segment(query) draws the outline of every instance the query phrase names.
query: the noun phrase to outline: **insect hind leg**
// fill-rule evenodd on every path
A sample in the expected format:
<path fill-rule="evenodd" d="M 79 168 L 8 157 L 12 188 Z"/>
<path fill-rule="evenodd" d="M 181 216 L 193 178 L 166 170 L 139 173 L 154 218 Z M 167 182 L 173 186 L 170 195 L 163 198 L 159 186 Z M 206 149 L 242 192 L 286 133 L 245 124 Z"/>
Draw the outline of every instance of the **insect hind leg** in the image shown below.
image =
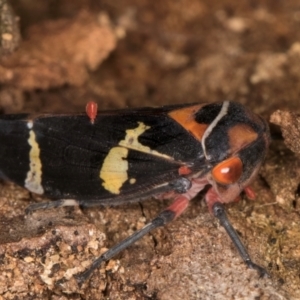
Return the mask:
<path fill-rule="evenodd" d="M 76 200 L 72 199 L 60 199 L 60 200 L 45 202 L 39 203 L 35 203 L 28 206 L 25 211 L 26 214 L 33 213 L 31 212 L 44 209 L 59 208 L 57 207 L 72 206 L 77 206 L 81 204 Z"/>
<path fill-rule="evenodd" d="M 78 283 L 80 287 L 84 281 L 88 279 L 94 270 L 99 267 L 102 263 L 107 261 L 116 255 L 121 251 L 127 248 L 151 231 L 159 227 L 164 226 L 169 223 L 185 211 L 189 203 L 189 199 L 187 197 L 179 195 L 175 200 L 170 206 L 163 211 L 155 218 L 141 229 L 135 232 L 130 236 L 126 238 L 108 250 L 99 257 L 94 260 L 90 267 L 83 272 L 75 275 L 74 276 Z"/>

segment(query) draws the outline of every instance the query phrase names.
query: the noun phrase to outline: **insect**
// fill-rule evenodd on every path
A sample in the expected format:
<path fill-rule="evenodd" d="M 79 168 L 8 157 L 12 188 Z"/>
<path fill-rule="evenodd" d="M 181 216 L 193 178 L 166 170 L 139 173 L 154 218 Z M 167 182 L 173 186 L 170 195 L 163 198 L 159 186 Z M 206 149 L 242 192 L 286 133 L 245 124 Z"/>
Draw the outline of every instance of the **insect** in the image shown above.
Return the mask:
<path fill-rule="evenodd" d="M 153 196 L 158 199 L 171 198 L 175 201 L 149 223 L 96 259 L 88 269 L 76 277 L 78 284 L 84 282 L 101 263 L 108 260 L 152 230 L 173 220 L 185 211 L 191 199 L 209 184 L 205 199 L 209 210 L 219 219 L 248 267 L 256 269 L 262 275 L 266 274 L 265 270 L 253 262 L 228 219 L 223 204 L 234 201 L 243 190 L 251 196 L 249 185 L 253 180 L 266 154 L 270 140 L 268 124 L 261 118 L 253 113 L 240 104 L 227 101 L 213 104 L 188 104 L 168 106 L 157 108 L 143 108 L 105 111 L 98 113 L 95 104 L 89 103 L 85 114 L 29 114 L 1 115 L 0 120 L 0 165 L 1 177 L 8 179 L 36 194 L 46 195 L 54 201 L 43 203 L 36 203 L 29 206 L 27 212 L 64 206 L 80 205 L 84 207 L 114 205 L 142 200 Z"/>

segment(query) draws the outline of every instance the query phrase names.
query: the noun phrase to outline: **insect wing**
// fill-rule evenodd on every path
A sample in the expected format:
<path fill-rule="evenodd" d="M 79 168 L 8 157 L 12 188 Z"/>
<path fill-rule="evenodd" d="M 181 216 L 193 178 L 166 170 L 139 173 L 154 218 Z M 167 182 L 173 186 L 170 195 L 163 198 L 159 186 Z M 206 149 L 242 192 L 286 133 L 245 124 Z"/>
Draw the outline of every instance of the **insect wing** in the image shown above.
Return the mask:
<path fill-rule="evenodd" d="M 137 200 L 143 197 L 163 191 L 171 181 L 179 178 L 179 168 L 186 165 L 191 167 L 201 152 L 201 144 L 182 126 L 168 114 L 178 107 L 168 107 L 156 109 L 127 110 L 99 113 L 93 125 L 85 114 L 73 115 L 8 116 L 4 116 L 0 121 L 0 131 L 1 155 L 0 168 L 5 176 L 33 192 L 57 199 L 64 198 L 71 198 L 84 201 L 95 200 L 105 204 L 117 204 L 130 198 Z"/>

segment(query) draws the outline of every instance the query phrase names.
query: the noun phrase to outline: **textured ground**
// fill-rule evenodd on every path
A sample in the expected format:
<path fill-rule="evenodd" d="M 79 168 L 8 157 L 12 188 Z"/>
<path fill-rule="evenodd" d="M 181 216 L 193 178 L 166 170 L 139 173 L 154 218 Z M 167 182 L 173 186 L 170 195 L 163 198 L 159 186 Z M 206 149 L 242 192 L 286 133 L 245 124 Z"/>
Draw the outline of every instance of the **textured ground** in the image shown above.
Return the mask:
<path fill-rule="evenodd" d="M 42 1 L 18 0 L 11 3 L 19 18 L 22 38 L 18 51 L 0 58 L 0 108 L 2 112 L 68 112 L 83 111 L 87 100 L 97 101 L 102 109 L 196 102 L 210 102 L 228 99 L 243 103 L 255 111 L 274 123 L 271 127 L 274 139 L 267 159 L 254 186 L 257 193 L 257 201 L 246 200 L 227 206 L 228 215 L 254 260 L 268 270 L 271 277 L 260 279 L 255 271 L 247 269 L 224 231 L 208 212 L 201 198 L 195 199 L 186 213 L 173 223 L 150 234 L 95 272 L 91 279 L 79 289 L 71 275 L 83 269 L 100 253 L 145 224 L 166 206 L 168 202 L 149 201 L 123 207 L 79 210 L 69 208 L 35 213 L 25 218 L 24 211 L 28 204 L 41 199 L 7 182 L 0 183 L 0 299 L 133 299 L 300 299 L 300 160 L 299 156 L 300 108 L 300 10 L 299 1 L 215 1 L 184 0 L 178 1 L 123 0 L 105 1 Z M 280 139 L 280 125 L 286 142 Z"/>

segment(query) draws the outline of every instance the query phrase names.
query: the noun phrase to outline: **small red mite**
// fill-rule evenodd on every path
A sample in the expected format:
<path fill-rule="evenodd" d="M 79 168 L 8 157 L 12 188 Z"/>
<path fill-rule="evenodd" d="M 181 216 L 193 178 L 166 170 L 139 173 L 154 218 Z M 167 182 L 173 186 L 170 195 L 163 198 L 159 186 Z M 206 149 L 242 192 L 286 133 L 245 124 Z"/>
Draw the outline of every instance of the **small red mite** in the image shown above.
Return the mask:
<path fill-rule="evenodd" d="M 97 114 L 98 106 L 96 102 L 90 101 L 89 101 L 86 106 L 86 112 L 88 116 L 90 119 L 91 124 L 94 124 Z"/>

